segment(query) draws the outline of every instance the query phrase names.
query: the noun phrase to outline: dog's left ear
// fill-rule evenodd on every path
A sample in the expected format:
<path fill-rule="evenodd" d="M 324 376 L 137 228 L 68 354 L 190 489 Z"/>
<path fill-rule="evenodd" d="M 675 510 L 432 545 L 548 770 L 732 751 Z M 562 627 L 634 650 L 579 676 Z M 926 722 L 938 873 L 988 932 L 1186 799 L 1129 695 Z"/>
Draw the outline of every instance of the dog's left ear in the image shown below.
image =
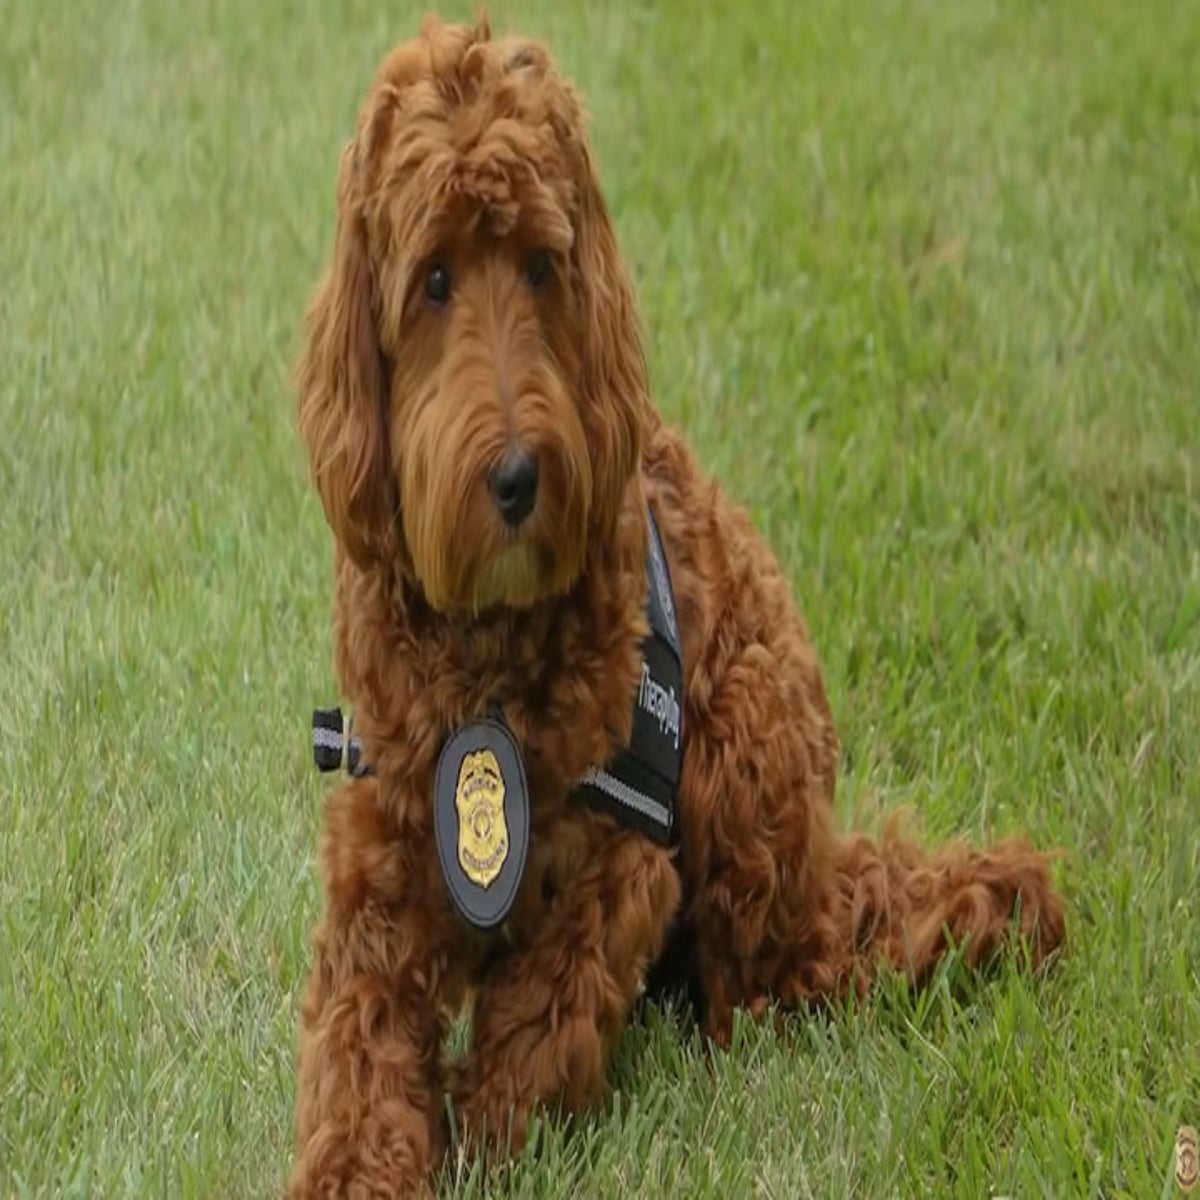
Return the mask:
<path fill-rule="evenodd" d="M 394 495 L 388 463 L 386 424 L 387 389 L 386 366 L 377 336 L 374 288 L 367 248 L 363 206 L 358 179 L 357 144 L 352 141 L 343 152 L 338 184 L 337 227 L 333 264 L 319 288 L 308 316 L 306 348 L 298 371 L 299 426 L 308 448 L 311 466 L 332 531 L 353 559 L 366 568 L 381 556 L 391 523 L 389 500 Z"/>
<path fill-rule="evenodd" d="M 601 529 L 612 528 L 630 477 L 639 469 L 643 440 L 652 416 L 648 392 L 648 382 L 635 295 L 619 251 L 615 233 L 586 143 L 580 145 L 582 166 L 572 252 L 577 302 L 581 305 L 583 420 L 593 448 L 593 515 Z"/>

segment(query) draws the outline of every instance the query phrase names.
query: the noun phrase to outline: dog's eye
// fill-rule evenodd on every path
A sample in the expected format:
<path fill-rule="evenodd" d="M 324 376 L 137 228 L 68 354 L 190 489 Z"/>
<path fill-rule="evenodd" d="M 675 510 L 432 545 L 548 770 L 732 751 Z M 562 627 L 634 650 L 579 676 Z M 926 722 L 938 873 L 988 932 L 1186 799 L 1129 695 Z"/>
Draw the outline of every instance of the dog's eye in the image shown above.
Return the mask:
<path fill-rule="evenodd" d="M 430 268 L 426 279 L 425 288 L 426 297 L 434 304 L 440 306 L 445 304 L 449 300 L 451 292 L 451 277 L 448 269 L 440 262 L 435 262 Z"/>
<path fill-rule="evenodd" d="M 539 249 L 532 252 L 526 264 L 526 278 L 531 287 L 538 288 L 542 286 L 549 277 L 551 269 L 551 258 L 549 252 L 544 249 Z"/>

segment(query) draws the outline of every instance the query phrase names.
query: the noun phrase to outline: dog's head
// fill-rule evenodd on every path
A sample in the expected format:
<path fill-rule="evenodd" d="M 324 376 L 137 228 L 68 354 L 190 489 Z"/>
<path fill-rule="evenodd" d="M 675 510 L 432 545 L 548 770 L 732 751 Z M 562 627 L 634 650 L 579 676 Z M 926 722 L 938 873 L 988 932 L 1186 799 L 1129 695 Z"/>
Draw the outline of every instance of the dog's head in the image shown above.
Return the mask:
<path fill-rule="evenodd" d="M 307 347 L 300 368 L 300 423 L 329 522 L 346 552 L 364 568 L 392 559 L 415 580 L 436 610 L 473 613 L 495 606 L 522 608 L 569 589 L 581 572 L 589 539 L 607 535 L 637 465 L 649 401 L 634 299 L 592 165 L 579 102 L 539 44 L 492 38 L 486 27 L 445 26 L 433 20 L 385 59 L 362 107 L 355 136 L 341 155 L 335 256 L 309 314 Z"/>

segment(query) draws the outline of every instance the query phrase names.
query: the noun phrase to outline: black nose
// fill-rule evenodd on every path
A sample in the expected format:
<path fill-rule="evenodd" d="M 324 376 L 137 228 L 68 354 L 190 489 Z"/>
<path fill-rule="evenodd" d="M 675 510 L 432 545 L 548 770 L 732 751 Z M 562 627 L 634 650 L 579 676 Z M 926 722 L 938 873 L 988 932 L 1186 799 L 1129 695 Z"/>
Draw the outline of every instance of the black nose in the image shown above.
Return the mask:
<path fill-rule="evenodd" d="M 498 465 L 494 468 L 489 477 L 489 486 L 496 508 L 506 523 L 514 527 L 520 524 L 532 511 L 536 499 L 539 471 L 537 458 L 529 452 L 519 448 L 508 450 Z"/>

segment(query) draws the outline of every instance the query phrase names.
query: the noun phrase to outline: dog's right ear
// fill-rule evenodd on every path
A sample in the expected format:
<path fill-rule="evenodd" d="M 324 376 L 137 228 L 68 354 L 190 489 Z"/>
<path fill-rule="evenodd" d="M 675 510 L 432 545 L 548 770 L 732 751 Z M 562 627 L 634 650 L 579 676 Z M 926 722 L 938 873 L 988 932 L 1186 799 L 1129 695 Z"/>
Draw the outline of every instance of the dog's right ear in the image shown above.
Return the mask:
<path fill-rule="evenodd" d="M 307 318 L 307 344 L 298 370 L 299 424 L 328 521 L 337 539 L 356 562 L 367 568 L 383 554 L 393 517 L 395 488 L 391 485 L 386 420 L 389 381 L 376 327 L 377 302 L 367 246 L 362 191 L 358 176 L 357 147 L 353 140 L 342 153 L 338 185 L 337 226 L 333 264 L 319 286 Z"/>
<path fill-rule="evenodd" d="M 572 252 L 580 304 L 583 408 L 582 414 L 593 452 L 593 512 L 601 529 L 608 531 L 616 520 L 627 485 L 639 467 L 643 438 L 653 417 L 648 398 L 648 385 L 635 294 L 619 251 L 615 231 L 604 200 L 587 145 L 579 141 L 579 169 L 581 176 Z"/>

